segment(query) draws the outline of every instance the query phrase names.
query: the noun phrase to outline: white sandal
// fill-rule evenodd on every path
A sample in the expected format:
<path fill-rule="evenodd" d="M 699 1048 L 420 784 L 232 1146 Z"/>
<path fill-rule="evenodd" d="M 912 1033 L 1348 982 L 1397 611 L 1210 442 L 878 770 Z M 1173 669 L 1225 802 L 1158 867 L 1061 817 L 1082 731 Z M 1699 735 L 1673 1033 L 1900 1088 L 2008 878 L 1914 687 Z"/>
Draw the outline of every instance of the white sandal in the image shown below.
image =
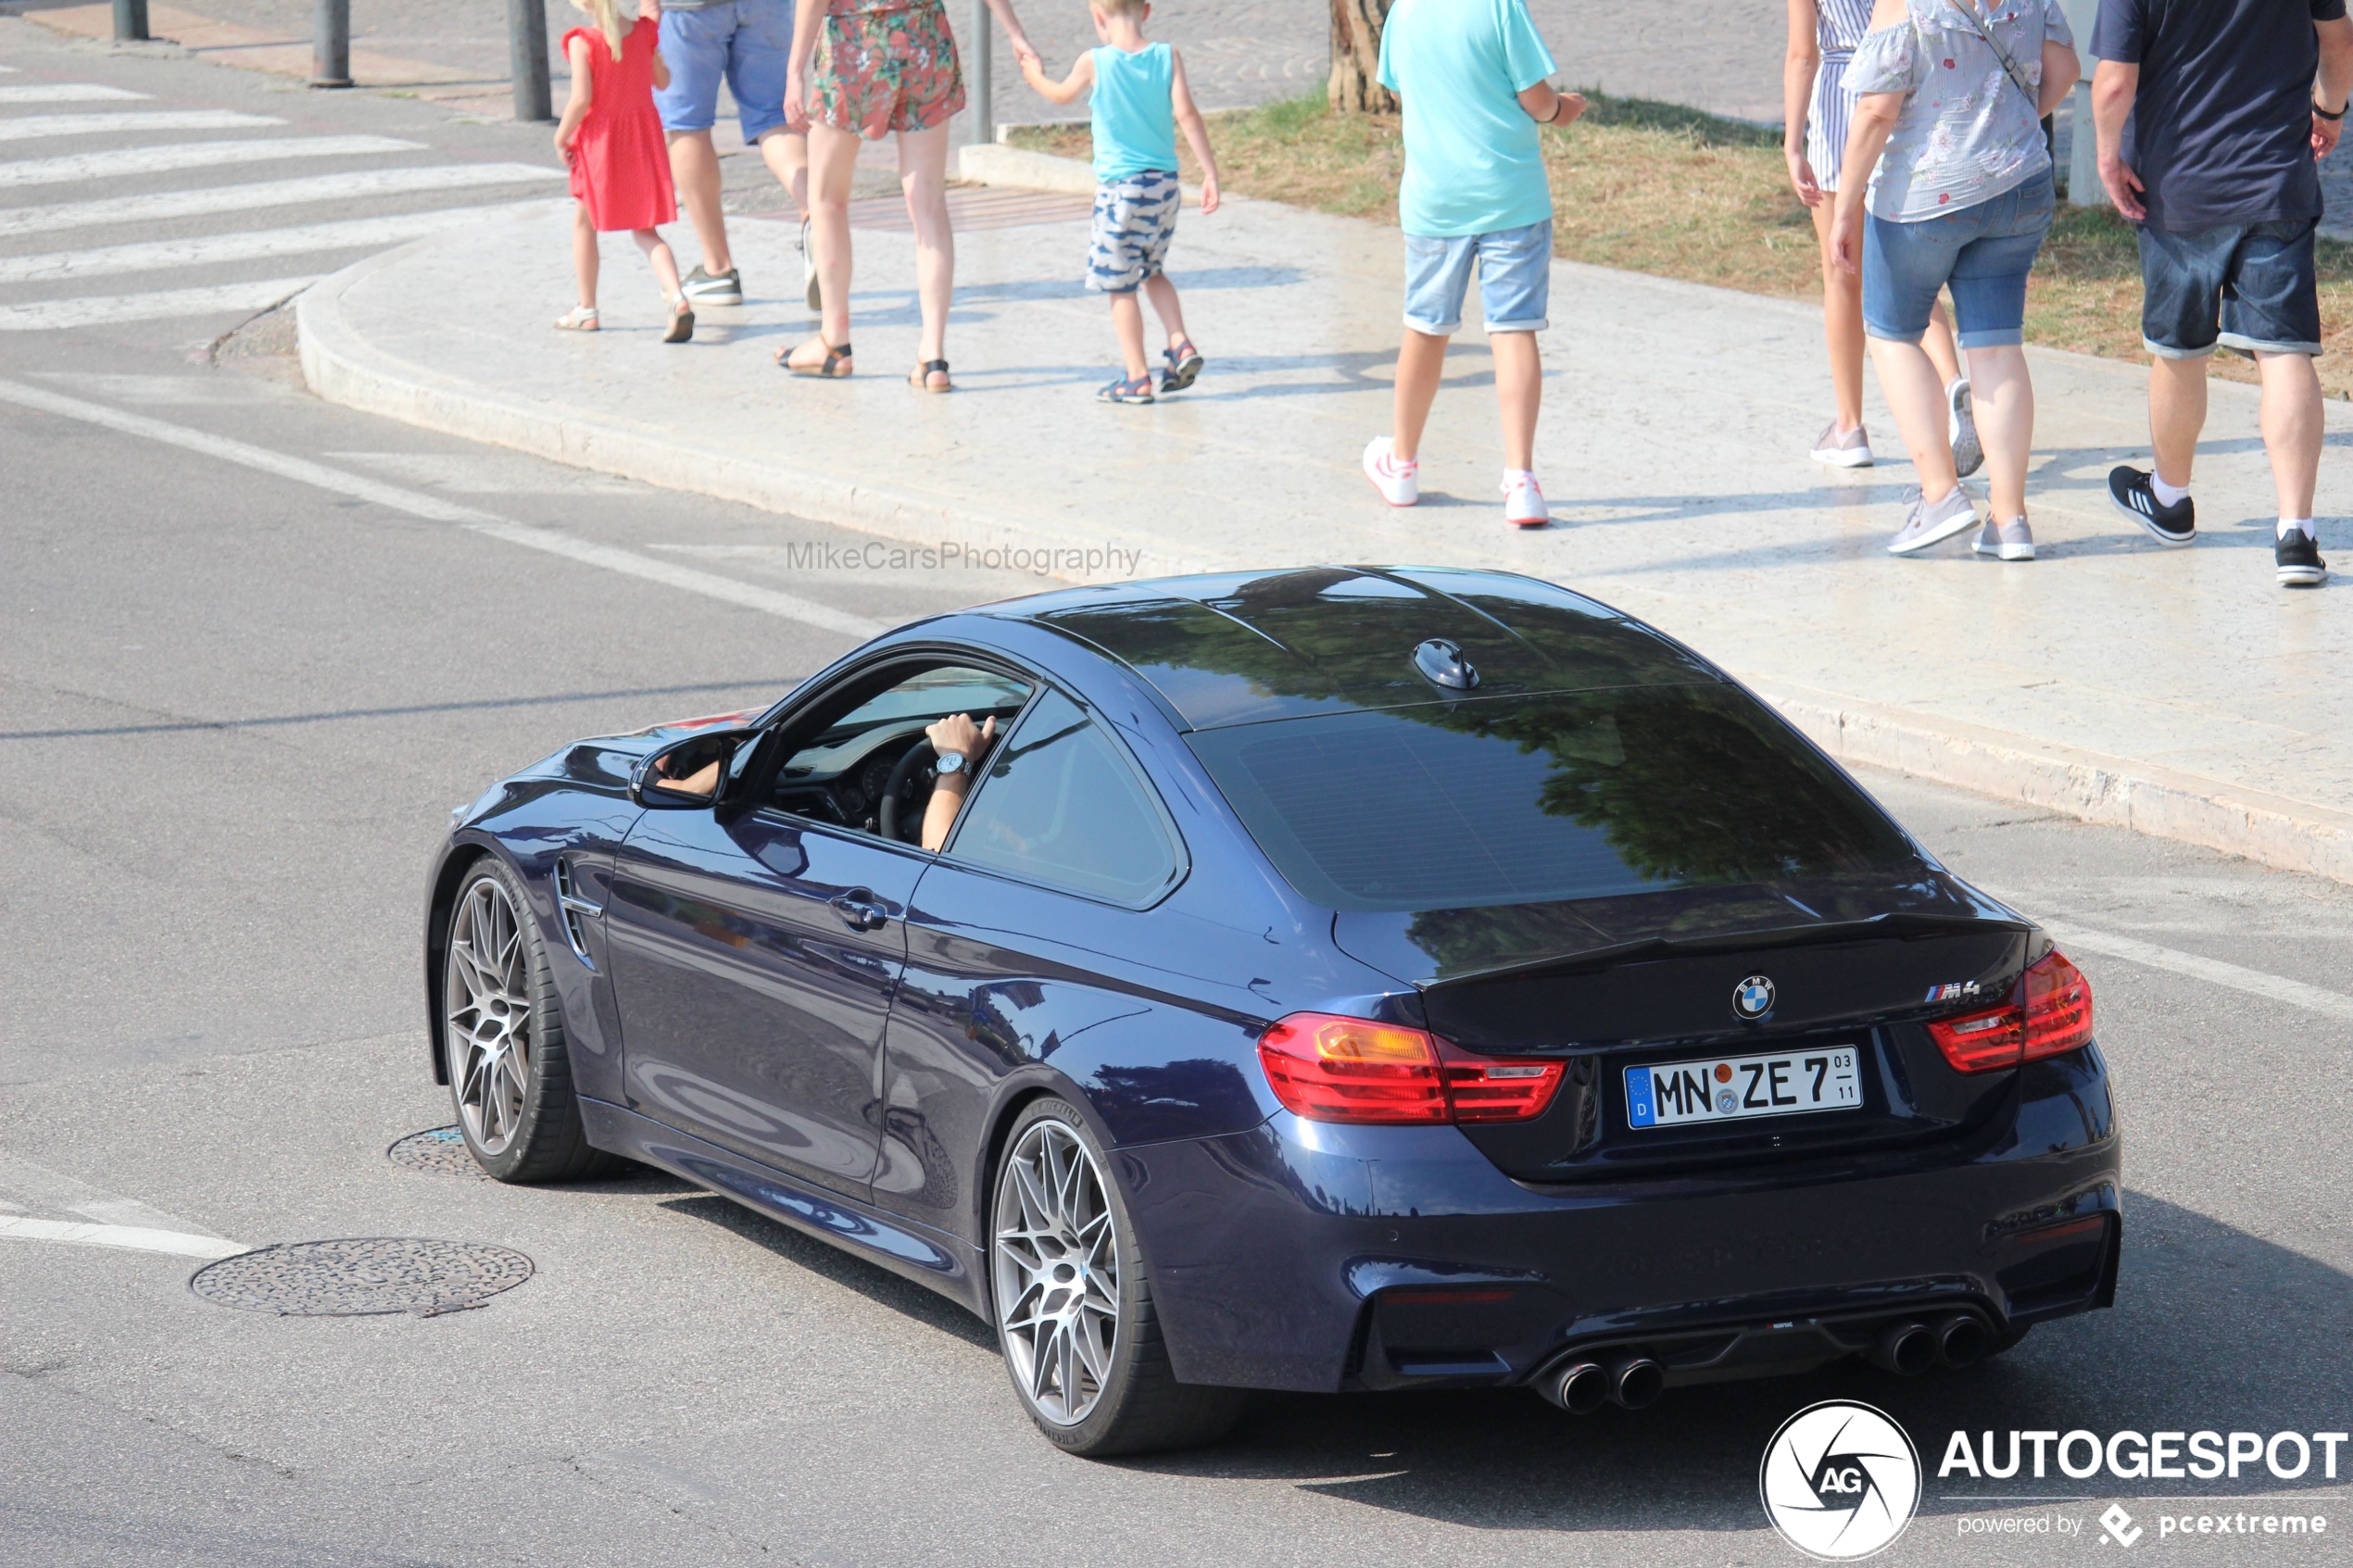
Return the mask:
<path fill-rule="evenodd" d="M 600 330 L 598 307 L 587 306 L 577 306 L 554 321 L 554 326 L 560 330 L 586 332 L 595 332 Z"/>

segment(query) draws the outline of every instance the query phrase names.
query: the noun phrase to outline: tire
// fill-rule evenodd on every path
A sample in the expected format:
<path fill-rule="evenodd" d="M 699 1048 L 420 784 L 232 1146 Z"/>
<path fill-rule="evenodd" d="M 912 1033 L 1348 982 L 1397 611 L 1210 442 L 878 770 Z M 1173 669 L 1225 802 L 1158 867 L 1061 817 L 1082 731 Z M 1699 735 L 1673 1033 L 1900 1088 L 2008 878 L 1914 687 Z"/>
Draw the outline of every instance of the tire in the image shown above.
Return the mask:
<path fill-rule="evenodd" d="M 541 937 L 520 881 L 503 861 L 486 857 L 467 873 L 453 902 L 443 973 L 443 1050 L 457 1122 L 470 1152 L 486 1173 L 499 1181 L 517 1184 L 579 1179 L 606 1172 L 613 1162 L 587 1143 L 567 1053 L 561 1012 Z"/>
<path fill-rule="evenodd" d="M 1247 1406 L 1246 1390 L 1180 1384 L 1173 1374 L 1136 1234 L 1105 1156 L 1076 1109 L 1060 1098 L 1041 1098 L 1025 1107 L 1008 1132 L 992 1186 L 989 1256 L 992 1311 L 1010 1377 L 1026 1409 L 1048 1441 L 1072 1455 L 1097 1458 L 1182 1449 L 1212 1442 L 1230 1429 Z"/>

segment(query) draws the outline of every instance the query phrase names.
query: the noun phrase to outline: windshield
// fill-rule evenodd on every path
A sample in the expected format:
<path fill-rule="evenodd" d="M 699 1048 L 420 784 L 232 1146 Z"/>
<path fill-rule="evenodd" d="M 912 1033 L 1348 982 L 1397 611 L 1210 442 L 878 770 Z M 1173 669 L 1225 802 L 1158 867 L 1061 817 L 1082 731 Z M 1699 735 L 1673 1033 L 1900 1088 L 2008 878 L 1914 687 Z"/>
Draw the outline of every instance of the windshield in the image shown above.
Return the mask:
<path fill-rule="evenodd" d="M 1910 860 L 1910 846 L 1859 790 L 1743 692 L 1716 683 L 1472 701 L 1303 718 L 1193 733 L 1188 740 L 1276 867 L 1308 899 L 1342 910 L 1421 910 L 1585 899 L 1675 887 L 1770 882 L 1860 871 Z"/>

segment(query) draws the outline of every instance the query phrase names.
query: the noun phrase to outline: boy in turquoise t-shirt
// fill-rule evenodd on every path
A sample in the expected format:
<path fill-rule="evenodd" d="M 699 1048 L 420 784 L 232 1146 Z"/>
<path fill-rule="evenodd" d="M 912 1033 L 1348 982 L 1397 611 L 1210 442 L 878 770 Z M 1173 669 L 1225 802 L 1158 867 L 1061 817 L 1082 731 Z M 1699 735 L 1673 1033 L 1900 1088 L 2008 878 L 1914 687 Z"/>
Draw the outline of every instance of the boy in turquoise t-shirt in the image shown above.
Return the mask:
<path fill-rule="evenodd" d="M 1088 8 L 1101 45 L 1080 56 L 1067 79 L 1053 83 L 1035 57 L 1023 57 L 1023 73 L 1032 88 L 1057 104 L 1067 104 L 1091 90 L 1091 125 L 1096 188 L 1087 288 L 1108 295 L 1126 373 L 1098 391 L 1097 399 L 1108 403 L 1150 404 L 1156 399 L 1145 351 L 1139 290 L 1149 295 L 1168 336 L 1160 392 L 1176 392 L 1192 384 L 1204 362 L 1186 333 L 1176 291 L 1162 269 L 1181 201 L 1175 135 L 1180 127 L 1203 171 L 1201 209 L 1208 215 L 1219 206 L 1218 179 L 1203 120 L 1190 94 L 1181 58 L 1169 44 L 1147 43 L 1140 29 L 1151 11 L 1147 0 L 1096 0 Z"/>
<path fill-rule="evenodd" d="M 1418 501 L 1417 446 L 1441 377 L 1448 340 L 1458 328 L 1471 270 L 1478 268 L 1485 325 L 1493 355 L 1505 450 L 1505 521 L 1520 528 L 1544 526 L 1550 515 L 1532 470 L 1532 447 L 1541 397 L 1541 366 L 1534 334 L 1547 327 L 1553 207 L 1537 127 L 1567 124 L 1585 109 L 1581 94 L 1556 93 L 1546 81 L 1555 68 L 1521 0 L 1397 0 L 1384 27 L 1378 78 L 1402 99 L 1406 161 L 1399 196 L 1406 261 L 1405 332 L 1396 373 L 1393 433 L 1369 442 L 1362 459 L 1367 475 L 1392 507 Z"/>

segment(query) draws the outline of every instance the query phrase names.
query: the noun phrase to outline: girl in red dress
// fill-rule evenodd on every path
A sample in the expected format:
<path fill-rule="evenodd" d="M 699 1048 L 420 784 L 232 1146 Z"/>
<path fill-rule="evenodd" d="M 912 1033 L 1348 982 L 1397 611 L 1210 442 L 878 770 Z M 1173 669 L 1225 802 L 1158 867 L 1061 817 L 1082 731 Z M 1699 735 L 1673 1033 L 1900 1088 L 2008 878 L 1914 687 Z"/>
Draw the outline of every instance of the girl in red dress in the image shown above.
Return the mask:
<path fill-rule="evenodd" d="M 570 97 L 554 136 L 555 146 L 571 167 L 571 190 L 577 202 L 573 244 L 581 303 L 555 323 L 560 329 L 595 332 L 599 326 L 596 299 L 600 260 L 599 232 L 628 230 L 649 260 L 671 307 L 667 343 L 684 343 L 691 338 L 695 318 L 682 292 L 673 255 L 658 232 L 658 225 L 676 220 L 676 209 L 665 139 L 652 93 L 669 82 L 669 70 L 658 51 L 659 23 L 643 16 L 624 26 L 623 6 L 634 15 L 640 0 L 573 0 L 598 26 L 570 31 L 561 43 L 573 74 Z"/>

